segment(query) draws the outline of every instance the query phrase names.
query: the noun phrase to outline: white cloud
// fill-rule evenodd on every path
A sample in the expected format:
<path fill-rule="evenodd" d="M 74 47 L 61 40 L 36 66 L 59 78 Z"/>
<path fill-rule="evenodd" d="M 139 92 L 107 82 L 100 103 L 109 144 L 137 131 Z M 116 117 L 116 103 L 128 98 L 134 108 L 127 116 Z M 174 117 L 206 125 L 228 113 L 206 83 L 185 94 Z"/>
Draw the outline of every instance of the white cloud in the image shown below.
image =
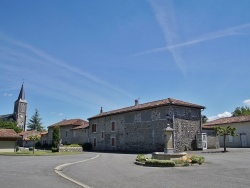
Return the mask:
<path fill-rule="evenodd" d="M 3 96 L 10 97 L 14 94 L 11 93 L 4 93 Z"/>
<path fill-rule="evenodd" d="M 58 116 L 63 116 L 64 114 L 63 113 L 59 113 Z"/>
<path fill-rule="evenodd" d="M 167 46 L 172 46 L 177 43 L 178 43 L 179 37 L 177 33 L 175 15 L 174 8 L 173 4 L 171 0 L 167 1 L 159 0 L 151 0 L 150 3 L 155 14 L 156 19 L 161 28 L 163 32 L 166 44 L 167 47 L 153 49 L 146 52 L 147 53 L 155 52 L 160 51 L 168 50 L 171 54 L 174 60 L 174 61 L 181 71 L 185 74 L 185 70 L 183 65 L 182 63 L 182 59 L 180 51 L 180 49 L 176 48 L 170 48 Z M 140 55 L 145 54 L 145 52 L 144 52 L 136 54 L 136 55 Z"/>
<path fill-rule="evenodd" d="M 226 117 L 230 117 L 233 115 L 229 112 L 225 111 L 224 113 L 220 114 L 219 114 L 215 116 L 208 117 L 208 121 L 212 121 L 217 119 Z"/>
<path fill-rule="evenodd" d="M 250 106 L 250 99 L 247 99 L 243 101 L 243 105 L 244 104 L 248 106 Z"/>

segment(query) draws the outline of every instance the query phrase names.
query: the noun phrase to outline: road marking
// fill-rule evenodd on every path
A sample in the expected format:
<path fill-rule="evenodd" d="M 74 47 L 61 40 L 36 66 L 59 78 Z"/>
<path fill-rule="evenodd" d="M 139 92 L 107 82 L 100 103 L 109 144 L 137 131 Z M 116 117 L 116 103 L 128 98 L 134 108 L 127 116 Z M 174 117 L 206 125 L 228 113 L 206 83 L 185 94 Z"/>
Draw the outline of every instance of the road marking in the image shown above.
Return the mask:
<path fill-rule="evenodd" d="M 101 155 L 98 155 L 89 159 L 86 159 L 84 160 L 71 163 L 66 163 L 58 166 L 54 168 L 54 170 L 57 174 L 66 179 L 84 188 L 92 188 L 90 187 L 85 184 L 73 179 L 66 175 L 62 173 L 62 168 L 66 167 L 67 166 L 76 164 L 84 162 L 98 158 Z"/>

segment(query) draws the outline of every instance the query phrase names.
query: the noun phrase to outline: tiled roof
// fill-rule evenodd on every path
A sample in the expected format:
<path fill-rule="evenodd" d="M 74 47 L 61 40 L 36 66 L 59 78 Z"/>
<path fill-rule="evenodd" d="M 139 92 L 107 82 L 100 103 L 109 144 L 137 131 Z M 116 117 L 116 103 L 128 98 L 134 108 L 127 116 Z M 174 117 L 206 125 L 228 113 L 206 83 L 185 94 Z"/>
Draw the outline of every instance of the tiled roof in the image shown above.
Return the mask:
<path fill-rule="evenodd" d="M 47 135 L 49 133 L 47 132 L 42 132 L 39 134 L 43 135 Z"/>
<path fill-rule="evenodd" d="M 209 128 L 219 125 L 227 124 L 236 123 L 246 122 L 250 122 L 250 115 L 245 115 L 247 116 L 238 116 L 228 117 L 222 118 L 212 121 L 206 123 L 202 125 L 202 128 Z"/>
<path fill-rule="evenodd" d="M 89 126 L 89 122 L 85 121 L 82 125 L 72 128 L 74 130 L 87 128 Z"/>
<path fill-rule="evenodd" d="M 57 123 L 50 126 L 49 127 L 49 128 L 57 126 L 70 126 L 68 125 L 75 126 L 81 126 L 87 124 L 85 123 L 89 123 L 87 121 L 80 119 L 72 119 L 68 120 L 63 120 Z"/>
<path fill-rule="evenodd" d="M 12 129 L 0 129 L 0 137 L 5 138 L 19 138 L 19 135 Z"/>
<path fill-rule="evenodd" d="M 194 104 L 187 102 L 171 98 L 167 98 L 167 99 L 160 100 L 146 103 L 140 104 L 133 106 L 128 107 L 119 109 L 106 112 L 103 112 L 95 116 L 89 118 L 87 119 L 92 119 L 109 115 L 119 114 L 121 113 L 125 113 L 127 112 L 140 110 L 152 108 L 169 105 L 182 106 L 191 107 L 195 108 L 204 109 L 205 107 L 200 105 Z"/>
<path fill-rule="evenodd" d="M 23 136 L 30 133 L 35 132 L 37 132 L 35 130 L 32 130 L 28 131 L 24 131 L 20 133 L 18 133 L 18 135 Z"/>

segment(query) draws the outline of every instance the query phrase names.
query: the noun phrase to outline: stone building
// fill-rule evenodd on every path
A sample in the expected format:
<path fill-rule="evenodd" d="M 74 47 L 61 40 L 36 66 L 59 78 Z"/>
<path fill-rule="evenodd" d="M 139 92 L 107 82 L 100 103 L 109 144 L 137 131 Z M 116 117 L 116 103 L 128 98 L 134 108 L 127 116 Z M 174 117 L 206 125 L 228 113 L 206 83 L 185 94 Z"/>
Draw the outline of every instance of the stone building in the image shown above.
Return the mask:
<path fill-rule="evenodd" d="M 4 115 L 0 115 L 0 120 L 7 121 L 13 121 L 17 122 L 17 126 L 21 128 L 23 132 L 24 130 L 25 132 L 26 127 L 27 109 L 27 104 L 28 104 L 25 98 L 23 83 L 18 97 L 14 104 L 14 109 L 13 113 Z"/>
<path fill-rule="evenodd" d="M 186 149 L 195 149 L 195 140 L 196 134 L 201 132 L 201 110 L 206 107 L 170 98 L 166 99 L 142 104 L 138 104 L 138 100 L 135 101 L 135 105 L 128 107 L 107 112 L 102 111 L 97 115 L 89 118 L 89 140 L 92 144 L 93 150 L 105 150 L 141 152 L 163 151 L 164 139 L 162 129 L 167 127 L 168 123 L 174 130 L 174 147 L 175 151 L 182 151 Z"/>
<path fill-rule="evenodd" d="M 60 128 L 60 137 L 62 141 L 61 143 L 65 145 L 70 144 L 82 144 L 88 142 L 88 126 L 89 126 L 88 122 L 81 119 L 72 119 L 68 120 L 63 120 L 59 122 L 48 127 L 48 144 L 52 144 L 52 140 L 53 128 L 57 126 L 61 127 Z"/>

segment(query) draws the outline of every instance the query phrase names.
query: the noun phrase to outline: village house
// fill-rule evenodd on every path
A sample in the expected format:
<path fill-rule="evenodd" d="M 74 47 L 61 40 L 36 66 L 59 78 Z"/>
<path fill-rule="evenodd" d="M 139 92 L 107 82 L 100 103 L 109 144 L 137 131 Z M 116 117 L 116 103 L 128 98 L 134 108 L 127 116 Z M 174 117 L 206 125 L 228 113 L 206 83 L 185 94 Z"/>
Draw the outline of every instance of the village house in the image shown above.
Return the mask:
<path fill-rule="evenodd" d="M 68 120 L 63 120 L 59 122 L 48 127 L 48 143 L 51 144 L 52 144 L 52 136 L 54 127 L 59 126 L 60 128 L 60 133 L 61 143 L 65 145 L 72 144 L 83 144 L 87 142 L 88 142 L 88 126 L 89 126 L 88 122 L 81 119 L 72 119 Z"/>
<path fill-rule="evenodd" d="M 0 152 L 15 152 L 17 145 L 17 140 L 21 137 L 12 129 L 0 129 Z"/>
<path fill-rule="evenodd" d="M 228 126 L 236 128 L 236 133 L 239 135 L 234 137 L 232 136 L 227 136 L 226 139 L 226 146 L 229 147 L 250 147 L 250 115 L 245 115 L 247 116 L 238 116 L 221 118 L 216 120 L 205 123 L 202 127 L 204 133 L 205 131 L 208 135 L 211 134 L 215 134 L 214 132 L 214 128 L 215 126 L 226 127 Z M 223 139 L 222 135 L 219 139 L 220 147 L 223 147 L 224 145 Z"/>
<path fill-rule="evenodd" d="M 183 151 L 189 149 L 195 149 L 196 145 L 196 134 L 201 132 L 201 110 L 206 107 L 199 105 L 170 98 L 142 104 L 138 104 L 138 100 L 135 100 L 135 105 L 128 107 L 107 112 L 103 112 L 102 107 L 100 113 L 92 117 L 88 118 L 90 127 L 89 130 L 89 141 L 91 142 L 93 150 L 102 150 L 125 151 L 147 152 L 156 151 L 163 151 L 164 145 L 164 136 L 162 130 L 168 126 L 172 127 L 174 130 L 174 147 L 175 151 Z"/>
<path fill-rule="evenodd" d="M 41 132 L 39 131 L 34 130 L 30 130 L 28 131 L 24 131 L 20 133 L 17 134 L 21 137 L 20 138 L 18 141 L 18 145 L 24 147 L 28 148 L 29 147 L 33 147 L 33 141 L 29 139 L 29 136 L 33 136 L 38 135 L 40 136 Z M 38 142 L 37 140 L 36 142 Z"/>

